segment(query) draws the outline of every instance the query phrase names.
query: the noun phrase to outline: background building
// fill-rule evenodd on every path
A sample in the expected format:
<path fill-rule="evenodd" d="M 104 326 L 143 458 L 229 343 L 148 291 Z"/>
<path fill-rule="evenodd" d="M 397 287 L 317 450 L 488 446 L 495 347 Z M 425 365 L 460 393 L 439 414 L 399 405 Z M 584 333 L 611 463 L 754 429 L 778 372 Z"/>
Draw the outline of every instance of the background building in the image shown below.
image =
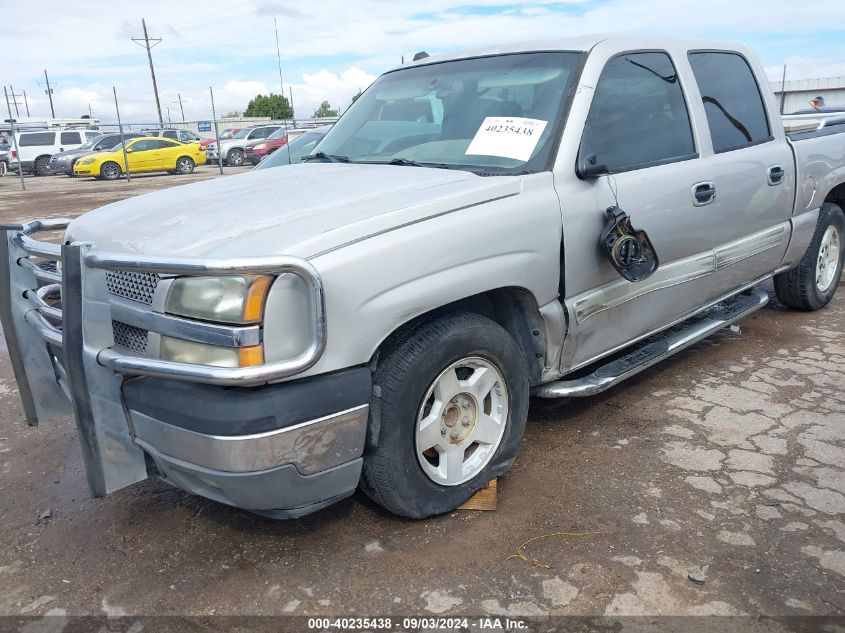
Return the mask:
<path fill-rule="evenodd" d="M 771 86 L 780 102 L 782 92 L 785 92 L 785 97 L 783 110 L 786 114 L 809 108 L 811 100 L 818 96 L 823 96 L 826 106 L 841 106 L 845 108 L 845 77 L 822 78 L 799 80 L 787 80 L 783 86 L 780 80 L 771 81 Z"/>

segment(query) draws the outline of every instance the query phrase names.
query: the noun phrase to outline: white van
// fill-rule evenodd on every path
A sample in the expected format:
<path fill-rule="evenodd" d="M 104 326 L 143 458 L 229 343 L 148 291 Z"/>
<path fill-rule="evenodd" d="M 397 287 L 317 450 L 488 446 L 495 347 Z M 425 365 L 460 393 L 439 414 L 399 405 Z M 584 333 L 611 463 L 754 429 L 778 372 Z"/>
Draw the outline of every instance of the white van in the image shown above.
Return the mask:
<path fill-rule="evenodd" d="M 80 147 L 88 141 L 103 135 L 98 130 L 67 129 L 63 130 L 44 130 L 16 132 L 17 151 L 11 142 L 11 159 L 9 169 L 17 170 L 20 164 L 25 172 L 30 172 L 37 176 L 45 176 L 50 173 L 49 166 L 50 157 L 54 154 Z"/>

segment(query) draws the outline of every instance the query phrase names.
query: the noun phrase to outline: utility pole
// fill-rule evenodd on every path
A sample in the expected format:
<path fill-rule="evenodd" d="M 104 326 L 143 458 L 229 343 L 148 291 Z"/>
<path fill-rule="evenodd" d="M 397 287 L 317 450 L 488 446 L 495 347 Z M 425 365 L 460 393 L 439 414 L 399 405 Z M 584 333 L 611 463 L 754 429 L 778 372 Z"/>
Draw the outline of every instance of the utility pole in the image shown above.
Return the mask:
<path fill-rule="evenodd" d="M 782 115 L 784 111 L 786 94 L 785 91 L 785 85 L 787 65 L 784 63 L 783 71 L 781 89 L 780 108 L 780 112 Z"/>
<path fill-rule="evenodd" d="M 15 154 L 18 158 L 18 171 L 20 179 L 21 189 L 25 191 L 26 190 L 20 153 L 17 141 L 17 137 L 15 131 L 15 121 L 11 113 L 11 108 L 9 100 L 9 96 L 6 88 L 4 85 L 4 93 L 8 110 L 12 144 Z"/>
<path fill-rule="evenodd" d="M 142 18 L 143 38 L 131 38 L 133 42 L 143 46 L 146 48 L 150 69 L 160 127 L 164 128 L 162 114 L 156 80 L 151 52 L 151 48 L 163 41 L 161 38 L 149 38 L 144 18 Z M 155 42 L 151 45 L 149 42 Z"/>
<path fill-rule="evenodd" d="M 49 98 L 50 105 L 51 109 L 51 117 L 55 119 L 55 114 L 52 97 L 52 90 L 50 87 L 48 75 L 46 69 L 44 69 L 44 73 L 46 85 L 47 86 L 45 91 Z"/>
<path fill-rule="evenodd" d="M 21 95 L 15 95 L 13 87 L 11 84 L 9 85 L 10 95 L 8 95 L 12 98 L 12 102 L 15 108 L 16 116 L 20 116 L 18 105 L 17 97 Z"/>
<path fill-rule="evenodd" d="M 295 115 L 293 103 L 293 99 L 292 86 L 289 86 L 290 100 L 290 106 L 293 119 L 294 117 L 294 123 L 295 121 Z"/>
<path fill-rule="evenodd" d="M 280 95 L 281 99 L 284 99 L 284 92 L 282 72 L 280 53 L 279 41 L 277 24 L 277 20 L 274 16 L 274 26 L 276 42 L 277 54 L 277 58 L 278 68 L 280 80 Z M 284 118 L 287 127 L 287 121 L 288 117 L 286 115 Z"/>
<path fill-rule="evenodd" d="M 185 117 L 183 105 L 181 97 L 181 94 L 177 92 L 178 100 L 180 107 L 181 115 L 182 117 L 182 121 L 185 122 Z"/>
<path fill-rule="evenodd" d="M 27 96 L 25 90 L 23 90 L 23 96 L 27 114 L 27 117 L 30 117 L 30 113 L 28 105 L 28 101 Z"/>

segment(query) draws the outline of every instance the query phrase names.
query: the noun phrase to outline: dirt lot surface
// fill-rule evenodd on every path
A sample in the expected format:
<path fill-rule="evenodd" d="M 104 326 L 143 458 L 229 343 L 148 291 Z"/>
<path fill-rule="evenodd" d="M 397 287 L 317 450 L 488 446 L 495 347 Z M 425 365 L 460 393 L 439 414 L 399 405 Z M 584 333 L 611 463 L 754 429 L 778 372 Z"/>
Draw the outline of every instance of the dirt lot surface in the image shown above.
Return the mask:
<path fill-rule="evenodd" d="M 95 501 L 89 497 L 72 419 L 33 428 L 25 426 L 7 355 L 0 358 L 0 614 L 418 614 L 647 614 L 812 614 L 843 615 L 845 605 L 845 287 L 820 313 L 792 313 L 774 303 L 744 321 L 603 395 L 585 400 L 533 401 L 525 441 L 513 471 L 499 482 L 499 509 L 494 512 L 461 511 L 418 523 L 387 515 L 360 494 L 309 517 L 289 522 L 274 522 L 148 481 Z M 31 190 L 21 195 L 16 178 L 0 178 L 0 222 L 43 216 L 73 216 L 118 198 L 216 175 L 215 169 L 203 168 L 190 177 L 163 176 L 108 183 L 61 178 L 27 179 Z"/>

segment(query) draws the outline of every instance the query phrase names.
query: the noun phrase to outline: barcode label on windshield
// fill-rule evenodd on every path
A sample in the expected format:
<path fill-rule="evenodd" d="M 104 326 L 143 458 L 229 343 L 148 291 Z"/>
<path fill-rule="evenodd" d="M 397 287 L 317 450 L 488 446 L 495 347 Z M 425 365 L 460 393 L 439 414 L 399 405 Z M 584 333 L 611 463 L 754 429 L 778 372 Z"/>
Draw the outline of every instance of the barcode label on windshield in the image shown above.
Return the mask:
<path fill-rule="evenodd" d="M 541 120 L 517 117 L 486 117 L 479 128 L 466 151 L 465 155 L 482 155 L 509 158 L 525 162 L 531 157 L 548 122 Z"/>

